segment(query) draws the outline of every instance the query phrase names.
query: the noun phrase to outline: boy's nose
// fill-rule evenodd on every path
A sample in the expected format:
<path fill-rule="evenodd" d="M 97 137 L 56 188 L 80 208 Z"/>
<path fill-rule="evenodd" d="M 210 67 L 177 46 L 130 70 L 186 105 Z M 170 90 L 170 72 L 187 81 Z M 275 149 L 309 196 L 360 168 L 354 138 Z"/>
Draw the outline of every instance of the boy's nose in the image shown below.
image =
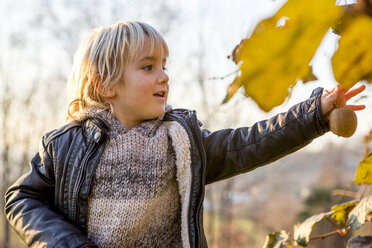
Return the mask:
<path fill-rule="evenodd" d="M 168 75 L 163 71 L 159 78 L 159 83 L 164 84 L 168 83 L 169 79 Z"/>

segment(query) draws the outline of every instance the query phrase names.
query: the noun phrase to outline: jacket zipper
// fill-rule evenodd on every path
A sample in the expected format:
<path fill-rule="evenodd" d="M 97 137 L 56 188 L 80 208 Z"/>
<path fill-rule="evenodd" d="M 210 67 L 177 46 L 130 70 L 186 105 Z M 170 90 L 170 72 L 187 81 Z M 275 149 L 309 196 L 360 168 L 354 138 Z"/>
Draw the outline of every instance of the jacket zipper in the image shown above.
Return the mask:
<path fill-rule="evenodd" d="M 196 140 L 200 143 L 198 147 L 201 155 L 202 161 L 201 160 L 202 166 L 202 174 L 203 176 L 205 172 L 206 161 L 205 152 L 202 145 L 203 144 L 202 140 L 202 136 L 200 135 L 199 130 L 195 130 L 196 128 L 194 127 L 198 126 L 197 120 L 195 120 L 195 111 L 193 111 L 194 115 L 189 114 L 193 122 L 192 128 L 194 129 L 194 135 L 196 136 Z M 204 199 L 205 187 L 205 178 L 206 177 L 202 176 L 201 181 L 202 179 L 202 187 L 201 198 L 198 204 L 197 211 L 196 209 L 197 222 L 199 241 L 200 247 L 204 247 L 204 243 L 202 243 L 200 232 L 201 231 L 201 227 L 200 218 L 199 218 L 202 205 Z"/>
<path fill-rule="evenodd" d="M 201 146 L 202 145 L 201 136 L 198 131 L 195 127 L 199 125 L 198 124 L 194 117 L 195 115 L 195 111 L 191 112 L 193 113 L 188 112 L 188 118 L 191 119 L 191 125 L 188 125 L 184 122 L 186 121 L 180 118 L 177 118 L 182 125 L 184 126 L 185 130 L 187 130 L 187 127 L 190 126 L 192 130 L 191 131 L 192 134 L 196 142 L 199 142 Z M 202 192 L 201 197 L 202 197 L 199 202 L 196 211 L 197 220 L 196 218 L 197 236 L 200 247 L 204 247 L 204 243 L 201 242 L 201 233 L 200 235 L 201 225 L 199 215 L 202 204 L 204 197 L 204 191 L 205 191 L 204 187 L 205 181 L 204 177 L 202 177 Z M 204 150 L 199 145 L 199 151 L 201 155 L 202 159 L 202 176 L 205 172 L 205 160 L 206 162 L 205 154 Z M 194 183 L 194 178 L 192 175 L 192 180 L 191 185 L 195 184 Z M 190 196 L 189 200 L 191 203 L 191 197 L 192 199 L 191 193 Z M 191 238 L 189 232 L 189 240 Z"/>
<path fill-rule="evenodd" d="M 189 129 L 188 127 L 193 125 L 188 125 L 186 120 L 181 118 L 178 118 L 178 116 L 174 116 L 177 121 L 181 124 L 187 133 L 187 130 L 189 130 L 191 131 L 191 135 L 194 136 L 194 131 Z M 195 177 L 191 176 L 191 187 L 194 183 L 194 178 Z M 190 245 L 191 245 L 191 239 L 190 230 L 189 233 L 188 233 Z M 198 229 L 197 236 L 198 240 L 200 240 L 200 233 Z M 189 202 L 191 202 L 192 196 L 192 194 L 190 194 L 189 198 Z M 191 207 L 190 209 L 189 207 L 188 212 L 188 216 L 190 216 Z M 191 114 L 189 112 L 187 116 L 189 119 L 191 116 Z M 198 220 L 196 220 L 197 228 L 199 228 Z M 191 174 L 192 176 L 192 173 Z"/>
<path fill-rule="evenodd" d="M 79 199 L 79 195 L 81 187 L 83 183 L 83 175 L 85 175 L 87 164 L 87 162 L 93 153 L 93 151 L 96 146 L 97 145 L 94 145 L 90 146 L 86 156 L 85 157 L 83 162 L 83 166 L 81 170 L 79 170 L 79 173 L 77 183 L 74 188 L 75 202 L 74 200 L 75 208 L 75 217 L 74 215 L 75 222 L 78 226 L 79 224 L 79 212 L 78 204 L 80 203 Z"/>

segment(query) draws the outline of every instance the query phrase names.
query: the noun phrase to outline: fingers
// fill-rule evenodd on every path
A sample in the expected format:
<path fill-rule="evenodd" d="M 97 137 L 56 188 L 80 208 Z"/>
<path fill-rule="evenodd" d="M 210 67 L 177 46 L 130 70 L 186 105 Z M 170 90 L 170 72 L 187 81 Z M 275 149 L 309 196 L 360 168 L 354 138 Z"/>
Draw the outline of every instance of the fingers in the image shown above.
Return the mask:
<path fill-rule="evenodd" d="M 364 85 L 360 85 L 360 86 L 345 93 L 345 100 L 347 101 L 353 97 L 364 91 L 366 88 L 366 86 Z M 355 111 L 359 111 L 364 109 L 367 107 L 364 105 L 346 105 L 349 107 L 353 110 Z"/>
<path fill-rule="evenodd" d="M 351 108 L 351 109 L 355 111 L 359 111 L 365 109 L 366 106 L 364 105 L 348 105 L 346 106 Z"/>
<path fill-rule="evenodd" d="M 338 93 L 342 91 L 342 86 L 339 84 L 338 84 L 333 88 L 335 89 L 335 93 Z"/>
<path fill-rule="evenodd" d="M 325 90 L 324 94 L 322 94 L 326 96 L 330 95 L 334 95 L 334 93 L 336 89 L 337 85 L 336 86 L 332 88 L 332 89 L 328 91 L 329 90 Z"/>
<path fill-rule="evenodd" d="M 357 95 L 366 89 L 366 86 L 364 85 L 362 85 L 354 89 L 350 90 L 349 91 L 345 93 L 345 97 L 346 101 L 347 101 L 353 97 Z"/>
<path fill-rule="evenodd" d="M 329 91 L 325 91 L 325 92 L 322 97 L 322 110 L 323 114 L 325 114 L 332 110 L 333 108 L 337 108 L 347 106 L 351 108 L 352 110 L 357 111 L 365 109 L 367 107 L 364 105 L 347 105 L 346 102 L 366 89 L 366 85 L 361 85 L 355 88 L 344 93 L 340 84 L 338 84 Z"/>
<path fill-rule="evenodd" d="M 341 85 L 339 84 L 337 84 L 337 85 L 330 90 L 331 91 L 325 90 L 325 91 L 324 95 L 326 96 L 331 95 L 335 95 L 335 94 L 337 95 L 342 89 Z"/>

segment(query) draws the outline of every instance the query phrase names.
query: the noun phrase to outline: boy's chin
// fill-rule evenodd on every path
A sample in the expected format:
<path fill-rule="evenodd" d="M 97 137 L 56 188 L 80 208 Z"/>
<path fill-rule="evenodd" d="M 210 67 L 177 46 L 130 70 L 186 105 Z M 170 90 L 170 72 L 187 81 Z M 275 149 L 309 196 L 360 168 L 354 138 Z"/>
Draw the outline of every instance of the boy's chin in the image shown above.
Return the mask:
<path fill-rule="evenodd" d="M 146 117 L 147 120 L 154 119 L 162 119 L 166 112 L 170 110 L 171 110 L 171 106 L 167 104 L 162 105 L 152 106 L 152 108 L 149 108 L 146 115 L 147 119 Z"/>
<path fill-rule="evenodd" d="M 163 117 L 165 113 L 165 108 L 161 110 L 160 108 L 158 111 L 157 111 L 151 114 L 148 119 L 159 119 Z"/>

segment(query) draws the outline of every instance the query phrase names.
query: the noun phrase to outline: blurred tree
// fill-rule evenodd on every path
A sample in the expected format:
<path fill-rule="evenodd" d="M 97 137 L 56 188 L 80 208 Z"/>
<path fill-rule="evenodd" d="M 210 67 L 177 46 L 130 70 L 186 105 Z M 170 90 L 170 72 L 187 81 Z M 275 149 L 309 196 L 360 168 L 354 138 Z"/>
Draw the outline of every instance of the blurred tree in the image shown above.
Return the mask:
<path fill-rule="evenodd" d="M 37 145 L 43 133 L 63 123 L 63 114 L 66 103 L 66 94 L 60 94 L 66 91 L 66 84 L 72 62 L 74 52 L 82 39 L 92 28 L 113 23 L 120 20 L 138 19 L 144 12 L 149 16 L 164 34 L 169 31 L 176 18 L 177 8 L 170 8 L 165 0 L 154 6 L 149 0 L 139 2 L 112 0 L 108 1 L 88 0 L 77 1 L 61 0 L 57 1 L 37 0 L 32 2 L 24 0 L 17 1 L 1 0 L 0 17 L 0 45 L 3 51 L 0 57 L 0 113 L 1 121 L 0 142 L 1 146 L 0 187 L 1 196 L 13 181 L 28 169 L 26 165 L 32 156 L 37 150 Z M 4 240 L 0 242 L 6 248 L 11 244 L 9 225 L 1 214 L 1 223 L 5 224 L 0 229 Z M 4 209 L 4 197 L 0 198 L 0 208 Z"/>

